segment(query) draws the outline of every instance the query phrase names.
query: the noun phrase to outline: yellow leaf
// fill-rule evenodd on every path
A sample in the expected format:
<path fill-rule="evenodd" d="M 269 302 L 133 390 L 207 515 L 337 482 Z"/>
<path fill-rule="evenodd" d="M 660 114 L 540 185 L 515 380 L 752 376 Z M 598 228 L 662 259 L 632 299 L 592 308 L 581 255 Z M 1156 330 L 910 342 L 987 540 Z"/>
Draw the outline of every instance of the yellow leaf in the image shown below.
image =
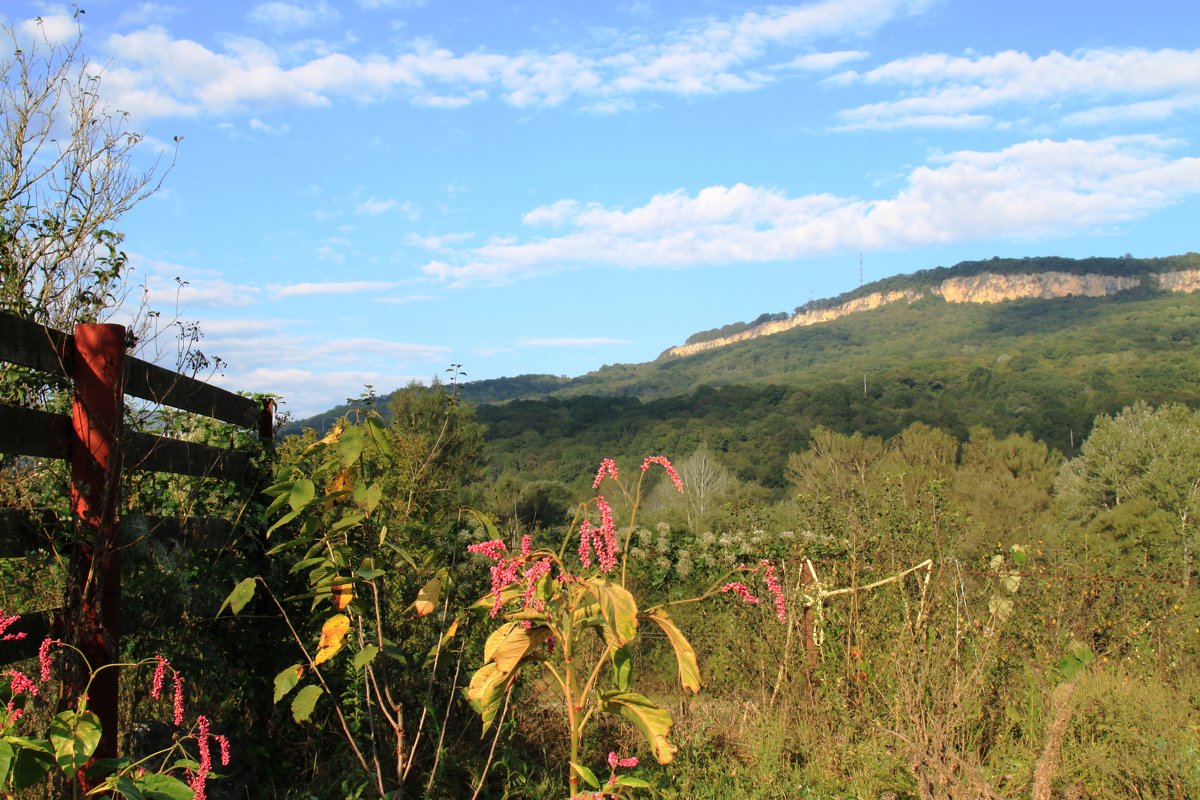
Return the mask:
<path fill-rule="evenodd" d="M 518 622 L 510 622 L 501 626 L 489 636 L 484 647 L 484 657 L 485 665 L 489 662 L 493 662 L 501 673 L 508 674 L 532 651 L 546 640 L 550 634 L 549 629 L 543 625 L 528 631 Z"/>
<path fill-rule="evenodd" d="M 337 614 L 326 621 L 323 625 L 317 653 L 313 660 L 314 665 L 323 663 L 333 657 L 342 647 L 350 625 L 350 619 L 345 614 Z"/>
<path fill-rule="evenodd" d="M 422 617 L 432 612 L 436 606 L 441 592 L 441 576 L 433 578 L 425 584 L 419 592 L 417 597 L 413 604 L 413 607 L 417 616 Z"/>
<path fill-rule="evenodd" d="M 682 686 L 693 694 L 699 693 L 701 686 L 700 675 L 695 651 L 688 640 L 670 618 L 666 611 L 662 609 L 654 609 L 646 615 L 657 624 L 667 636 L 675 652 L 679 675 Z"/>
<path fill-rule="evenodd" d="M 354 598 L 353 584 L 349 582 L 342 582 L 333 585 L 331 591 L 333 602 L 338 611 L 344 610 Z"/>

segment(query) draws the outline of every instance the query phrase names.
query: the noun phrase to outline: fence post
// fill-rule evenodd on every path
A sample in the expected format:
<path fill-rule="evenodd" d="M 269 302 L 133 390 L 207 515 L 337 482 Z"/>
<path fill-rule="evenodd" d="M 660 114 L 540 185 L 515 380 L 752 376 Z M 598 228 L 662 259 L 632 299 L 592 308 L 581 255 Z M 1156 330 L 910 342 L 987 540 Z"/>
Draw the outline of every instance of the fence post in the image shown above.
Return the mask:
<path fill-rule="evenodd" d="M 100 666 L 115 663 L 119 656 L 120 616 L 120 563 L 117 516 L 119 501 L 121 466 L 120 436 L 123 418 L 123 373 L 126 335 L 124 326 L 109 324 L 84 324 L 75 328 L 73 427 L 74 436 L 71 451 L 71 502 L 76 531 L 65 623 L 67 635 L 86 656 L 94 673 Z M 90 684 L 88 706 L 102 721 L 102 736 L 94 758 L 113 758 L 117 757 L 118 714 L 118 669 L 104 669 Z M 83 686 L 71 687 L 82 692 Z"/>

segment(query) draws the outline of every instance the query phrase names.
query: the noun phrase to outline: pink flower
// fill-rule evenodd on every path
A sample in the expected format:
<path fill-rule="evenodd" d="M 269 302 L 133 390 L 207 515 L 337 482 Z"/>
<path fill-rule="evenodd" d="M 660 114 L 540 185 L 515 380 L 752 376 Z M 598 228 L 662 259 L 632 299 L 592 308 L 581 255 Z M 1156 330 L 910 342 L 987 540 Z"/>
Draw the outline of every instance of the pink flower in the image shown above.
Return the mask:
<path fill-rule="evenodd" d="M 629 768 L 636 767 L 639 760 L 635 757 L 631 757 L 622 759 L 614 752 L 610 751 L 608 755 L 608 762 L 611 772 L 608 784 L 611 785 L 616 783 L 616 771 L 620 768 Z"/>
<path fill-rule="evenodd" d="M 783 591 L 776 575 L 776 568 L 766 560 L 761 560 L 760 565 L 764 570 L 764 578 L 768 589 L 774 597 L 774 605 L 777 618 L 782 622 L 786 620 L 786 605 Z"/>
<path fill-rule="evenodd" d="M 173 709 L 174 713 L 173 720 L 175 726 L 180 727 L 183 725 L 184 713 L 183 677 L 176 671 L 174 675 L 174 690 Z"/>
<path fill-rule="evenodd" d="M 4 633 L 8 628 L 20 619 L 20 615 L 8 615 L 4 612 L 0 610 L 0 641 L 15 641 L 23 639 L 27 636 L 24 632 L 10 633 Z"/>
<path fill-rule="evenodd" d="M 523 604 L 525 608 L 533 607 L 539 610 L 544 610 L 544 602 L 533 597 L 539 580 L 550 572 L 553 560 L 547 557 L 540 560 L 523 573 L 526 581 L 526 587 L 523 597 Z"/>
<path fill-rule="evenodd" d="M 598 487 L 602 481 L 606 473 L 614 480 L 618 480 L 618 469 L 616 463 L 610 458 L 604 458 L 601 463 L 595 477 L 592 488 L 594 489 Z"/>
<path fill-rule="evenodd" d="M 56 645 L 61 644 L 60 640 L 46 638 L 40 646 L 38 655 L 40 671 L 40 682 L 46 682 L 50 680 L 52 663 L 50 649 Z"/>
<path fill-rule="evenodd" d="M 153 676 L 152 689 L 151 695 L 152 699 L 157 699 L 161 698 L 166 669 L 170 667 L 169 661 L 161 655 L 157 657 L 157 662 Z"/>
<path fill-rule="evenodd" d="M 580 526 L 580 543 L 578 553 L 581 563 L 584 569 L 589 569 L 591 566 L 591 535 L 592 527 L 590 521 L 584 520 Z"/>
<path fill-rule="evenodd" d="M 503 592 L 508 586 L 517 581 L 520 574 L 520 559 L 504 559 L 491 567 L 491 592 L 494 598 L 494 602 L 490 614 L 493 618 L 497 616 L 503 603 Z"/>
<path fill-rule="evenodd" d="M 491 540 L 489 541 L 472 544 L 467 547 L 468 552 L 481 554 L 498 562 L 507 558 L 507 548 L 502 540 Z"/>
<path fill-rule="evenodd" d="M 197 738 L 199 750 L 199 765 L 198 769 L 189 786 L 194 791 L 194 800 L 205 800 L 206 794 L 205 784 L 212 767 L 211 754 L 209 744 L 210 731 L 209 720 L 202 715 L 197 718 L 198 729 Z"/>
<path fill-rule="evenodd" d="M 230 759 L 230 743 L 228 738 L 224 735 L 218 735 L 214 737 L 218 742 L 220 749 L 220 761 L 222 766 L 228 766 Z"/>
<path fill-rule="evenodd" d="M 531 551 L 532 539 L 529 534 L 525 534 L 522 539 L 521 548 L 523 558 L 524 557 L 528 557 Z"/>
<path fill-rule="evenodd" d="M 679 475 L 668 459 L 662 456 L 653 456 L 645 458 L 641 468 L 644 473 L 653 464 L 659 464 L 666 470 L 670 478 L 679 492 L 683 493 L 683 485 Z"/>
<path fill-rule="evenodd" d="M 759 599 L 753 595 L 745 585 L 739 582 L 729 582 L 724 585 L 721 590 L 722 593 L 729 592 L 736 592 L 747 604 L 759 604 Z"/>
<path fill-rule="evenodd" d="M 593 532 L 593 540 L 602 573 L 609 573 L 615 568 L 617 548 L 614 519 L 611 508 L 602 496 L 596 497 L 597 507 L 601 516 L 601 526 L 598 533 L 599 538 L 597 542 L 597 534 Z"/>
<path fill-rule="evenodd" d="M 38 687 L 36 683 L 18 670 L 12 669 L 2 674 L 11 678 L 10 688 L 13 695 L 24 694 L 28 694 L 34 696 L 38 696 Z"/>

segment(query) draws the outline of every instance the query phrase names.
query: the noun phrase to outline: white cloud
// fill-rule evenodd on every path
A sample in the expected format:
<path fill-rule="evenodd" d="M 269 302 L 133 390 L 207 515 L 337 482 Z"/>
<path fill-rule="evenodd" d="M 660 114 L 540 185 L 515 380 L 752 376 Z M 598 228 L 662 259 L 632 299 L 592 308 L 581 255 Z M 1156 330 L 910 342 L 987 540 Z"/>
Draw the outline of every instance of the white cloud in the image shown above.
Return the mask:
<path fill-rule="evenodd" d="M 774 69 L 783 70 L 816 71 L 825 71 L 838 68 L 850 62 L 864 59 L 868 57 L 868 52 L 857 50 L 849 51 L 820 52 L 804 54 L 784 64 L 779 65 Z"/>
<path fill-rule="evenodd" d="M 265 2 L 254 6 L 247 15 L 249 20 L 277 33 L 282 33 L 312 28 L 333 23 L 339 18 L 338 12 L 323 0 L 313 3 Z"/>
<path fill-rule="evenodd" d="M 379 215 L 393 208 L 396 204 L 396 200 L 391 198 L 382 201 L 372 197 L 367 200 L 357 205 L 355 209 L 355 214 L 366 215 Z"/>
<path fill-rule="evenodd" d="M 273 298 L 295 297 L 302 296 L 346 294 L 383 291 L 395 288 L 400 284 L 390 281 L 343 281 L 341 282 L 307 282 L 283 285 L 272 285 L 268 287 Z"/>
<path fill-rule="evenodd" d="M 277 126 L 273 126 L 263 121 L 256 117 L 252 117 L 248 123 L 251 130 L 276 135 L 284 134 L 290 131 L 290 125 L 285 123 Z"/>
<path fill-rule="evenodd" d="M 939 120 L 956 125 L 967 119 L 977 124 L 988 121 L 987 111 L 994 113 L 1014 105 L 1033 106 L 1036 112 L 1060 102 L 1083 109 L 1067 114 L 1063 120 L 1072 124 L 1091 124 L 1122 119 L 1144 119 L 1139 112 L 1149 112 L 1159 119 L 1196 108 L 1200 89 L 1200 51 L 1126 49 L 1122 50 L 1082 50 L 1069 55 L 1055 51 L 1037 58 L 1011 50 L 988 56 L 965 57 L 931 54 L 896 60 L 863 73 L 846 72 L 833 79 L 840 84 L 860 83 L 869 86 L 898 86 L 904 91 L 900 98 L 862 105 L 842 112 L 843 128 L 889 129 L 937 124 Z M 1129 98 L 1124 112 L 1119 105 L 1088 109 L 1101 98 Z M 1061 116 L 1061 110 L 1054 108 L 1055 117 Z"/>
<path fill-rule="evenodd" d="M 1179 143 L 1143 135 L 1086 141 L 1031 140 L 994 152 L 962 151 L 936 156 L 910 173 L 905 187 L 893 197 L 870 199 L 819 194 L 791 198 L 779 190 L 743 185 L 707 187 L 693 196 L 681 190 L 652 197 L 645 205 L 627 210 L 584 204 L 547 206 L 571 210 L 561 215 L 564 234 L 526 240 L 496 239 L 425 264 L 424 273 L 453 285 L 500 283 L 564 269 L 668 267 L 796 260 L 833 252 L 900 248 L 949 242 L 1054 236 L 1130 220 L 1200 192 L 1200 158 L 1173 158 L 1168 151 Z M 533 219 L 545 217 L 535 209 Z"/>
<path fill-rule="evenodd" d="M 865 36 L 901 16 L 923 12 L 923 0 L 822 0 L 807 5 L 775 7 L 727 19 L 707 18 L 692 22 L 648 42 L 642 34 L 612 37 L 603 49 L 593 43 L 581 50 L 527 51 L 510 54 L 475 51 L 457 54 L 428 40 L 414 40 L 399 54 L 324 52 L 307 60 L 247 38 L 226 40 L 220 53 L 196 41 L 172 38 L 163 27 L 152 27 L 108 39 L 106 46 L 111 55 L 105 86 L 118 106 L 141 116 L 220 114 L 250 109 L 327 105 L 340 97 L 371 103 L 398 91 L 420 105 L 455 108 L 497 97 L 516 107 L 556 106 L 577 98 L 591 112 L 612 113 L 632 107 L 636 95 L 647 92 L 698 95 L 755 89 L 774 80 L 771 61 L 777 51 L 805 47 L 827 37 Z M 315 25 L 334 12 L 327 3 L 306 4 L 275 2 L 256 5 L 251 15 L 278 30 Z M 852 57 L 857 50 L 811 55 L 792 61 L 795 68 L 826 68 Z"/>
<path fill-rule="evenodd" d="M 78 35 L 79 29 L 76 19 L 71 15 L 64 13 L 51 13 L 22 21 L 14 27 L 19 46 L 27 48 L 34 46 L 54 46 L 68 42 Z"/>

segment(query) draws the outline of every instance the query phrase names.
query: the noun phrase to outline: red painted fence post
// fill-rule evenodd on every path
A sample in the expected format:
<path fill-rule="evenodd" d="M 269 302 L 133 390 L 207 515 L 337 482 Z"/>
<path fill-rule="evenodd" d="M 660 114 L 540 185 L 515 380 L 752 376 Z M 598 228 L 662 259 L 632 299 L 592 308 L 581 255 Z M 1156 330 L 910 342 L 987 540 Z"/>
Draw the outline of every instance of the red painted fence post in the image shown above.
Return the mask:
<path fill-rule="evenodd" d="M 117 514 L 120 493 L 121 459 L 120 441 L 123 416 L 123 373 L 126 335 L 124 326 L 109 324 L 86 324 L 75 328 L 73 428 L 74 432 L 71 455 L 72 486 L 71 501 L 76 530 L 65 625 L 68 638 L 85 654 L 93 671 L 104 665 L 116 663 L 119 657 L 120 613 L 120 561 Z M 118 708 L 118 669 L 103 669 L 92 683 L 87 706 L 101 719 L 103 734 L 94 758 L 113 758 L 117 756 Z"/>

